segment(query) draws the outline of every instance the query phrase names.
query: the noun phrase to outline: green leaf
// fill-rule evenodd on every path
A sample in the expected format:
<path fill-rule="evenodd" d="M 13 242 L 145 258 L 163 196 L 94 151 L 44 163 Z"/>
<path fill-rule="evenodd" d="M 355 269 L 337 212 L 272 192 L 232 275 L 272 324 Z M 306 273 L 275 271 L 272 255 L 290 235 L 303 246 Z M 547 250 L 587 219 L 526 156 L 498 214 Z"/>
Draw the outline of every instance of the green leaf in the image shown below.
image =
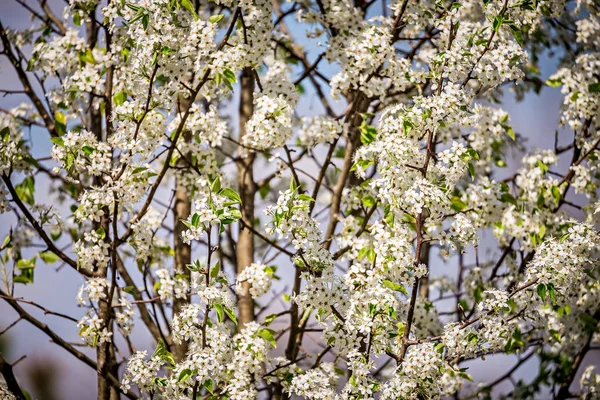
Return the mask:
<path fill-rule="evenodd" d="M 219 216 L 219 220 L 222 225 L 227 225 L 235 222 L 242 218 L 240 210 L 235 209 L 231 209 L 230 211 Z"/>
<path fill-rule="evenodd" d="M 512 194 L 508 193 L 503 193 L 500 198 L 500 201 L 506 203 L 510 203 L 516 206 L 517 205 L 517 201 L 516 199 Z"/>
<path fill-rule="evenodd" d="M 214 266 L 211 267 L 210 272 L 210 277 L 214 279 L 215 278 L 219 275 L 220 269 L 220 263 L 218 262 L 216 262 Z"/>
<path fill-rule="evenodd" d="M 271 314 L 266 316 L 263 322 L 263 324 L 268 326 L 269 325 L 278 317 L 278 314 Z"/>
<path fill-rule="evenodd" d="M 501 15 L 499 15 L 495 17 L 493 21 L 493 25 L 492 26 L 494 31 L 498 32 L 500 27 L 503 23 L 503 16 Z"/>
<path fill-rule="evenodd" d="M 199 17 L 198 16 L 193 5 L 190 1 L 191 0 L 181 0 L 181 5 L 187 10 L 191 13 L 195 20 L 198 20 Z"/>
<path fill-rule="evenodd" d="M 230 308 L 225 308 L 224 310 L 226 315 L 237 325 L 237 319 L 234 310 Z"/>
<path fill-rule="evenodd" d="M 212 379 L 210 377 L 203 382 L 203 386 L 209 393 L 213 394 L 214 390 L 214 384 Z"/>
<path fill-rule="evenodd" d="M 596 93 L 600 92 L 600 82 L 596 82 L 588 85 L 588 91 L 591 93 Z"/>
<path fill-rule="evenodd" d="M 552 284 L 551 282 L 546 285 L 548 290 L 548 293 L 553 303 L 554 301 L 554 304 L 557 300 L 556 296 L 556 292 L 553 282 Z"/>
<path fill-rule="evenodd" d="M 306 194 L 299 194 L 297 197 L 297 199 L 301 201 L 314 202 L 315 200 L 310 196 Z"/>
<path fill-rule="evenodd" d="M 84 146 L 83 145 L 82 150 L 85 154 L 90 155 L 94 153 L 95 149 L 95 148 L 88 146 Z"/>
<path fill-rule="evenodd" d="M 264 269 L 265 272 L 270 276 L 274 276 L 275 273 L 277 269 L 277 266 L 266 266 Z"/>
<path fill-rule="evenodd" d="M 64 141 L 61 137 L 53 137 L 49 139 L 56 145 L 60 147 L 64 147 L 65 146 Z"/>
<path fill-rule="evenodd" d="M 1 247 L 5 249 L 9 247 L 9 245 L 12 241 L 12 236 L 13 235 L 9 234 L 4 239 L 3 243 Z"/>
<path fill-rule="evenodd" d="M 60 137 L 67 133 L 66 132 L 66 117 L 63 112 L 57 111 L 55 113 L 55 129 L 57 133 Z"/>
<path fill-rule="evenodd" d="M 132 172 L 133 175 L 134 173 L 134 175 L 148 170 L 148 168 L 144 167 L 139 167 L 135 168 Z"/>
<path fill-rule="evenodd" d="M 408 293 L 406 289 L 403 285 L 398 284 L 386 279 L 382 283 L 383 286 L 389 289 L 403 293 L 403 294 L 407 295 Z"/>
<path fill-rule="evenodd" d="M 19 275 L 16 275 L 13 280 L 15 283 L 19 283 L 26 284 L 33 283 L 34 277 L 34 269 L 36 265 L 36 257 L 28 260 L 26 259 L 21 259 L 17 261 L 16 267 L 19 271 Z"/>
<path fill-rule="evenodd" d="M 178 378 L 178 382 L 184 382 L 191 378 L 193 375 L 193 373 L 191 369 L 186 368 L 181 371 Z"/>
<path fill-rule="evenodd" d="M 233 202 L 241 204 L 243 202 L 237 192 L 230 188 L 224 188 L 219 191 L 219 194 L 233 201 Z"/>
<path fill-rule="evenodd" d="M 368 246 L 360 249 L 358 255 L 358 259 L 359 261 L 363 259 L 367 254 L 369 250 Z"/>
<path fill-rule="evenodd" d="M 222 304 L 214 304 L 214 306 L 217 316 L 219 322 L 222 323 L 223 323 L 224 317 L 224 308 Z"/>
<path fill-rule="evenodd" d="M 225 69 L 223 72 L 223 74 L 227 80 L 231 83 L 236 83 L 237 81 L 237 79 L 235 73 L 229 69 Z"/>
<path fill-rule="evenodd" d="M 162 339 L 158 339 L 157 347 L 155 351 L 153 356 L 156 356 L 160 358 L 164 361 L 167 362 L 173 366 L 176 365 L 174 357 L 172 353 L 168 352 L 164 343 Z"/>
<path fill-rule="evenodd" d="M 46 251 L 44 252 L 40 252 L 39 255 L 40 257 L 45 263 L 50 264 L 51 264 L 59 260 L 59 258 L 56 254 L 51 251 Z"/>
<path fill-rule="evenodd" d="M 35 203 L 34 195 L 35 191 L 35 181 L 33 176 L 28 176 L 19 184 L 15 188 L 18 197 L 24 202 L 30 205 L 34 205 Z"/>
<path fill-rule="evenodd" d="M 297 191 L 298 187 L 298 185 L 294 178 L 293 177 L 290 181 L 290 188 L 289 186 L 290 191 L 294 192 Z"/>
<path fill-rule="evenodd" d="M 191 224 L 194 227 L 198 227 L 199 221 L 199 214 L 195 213 L 194 213 L 192 217 Z"/>
<path fill-rule="evenodd" d="M 361 169 L 365 170 L 374 163 L 373 162 L 372 160 L 364 160 L 360 159 L 356 161 L 351 168 L 351 171 L 355 171 L 356 170 L 360 167 Z"/>
<path fill-rule="evenodd" d="M 373 248 L 369 248 L 366 254 L 368 260 L 372 262 L 375 260 L 376 254 L 374 249 Z"/>
<path fill-rule="evenodd" d="M 458 374 L 461 378 L 469 380 L 471 382 L 473 382 L 473 379 L 471 375 L 464 372 L 461 372 Z"/>
<path fill-rule="evenodd" d="M 460 212 L 467 208 L 467 204 L 462 201 L 459 197 L 455 196 L 453 196 L 453 198 L 451 200 L 451 209 L 457 212 Z"/>
<path fill-rule="evenodd" d="M 66 171 L 71 171 L 73 167 L 73 165 L 75 161 L 75 157 L 70 151 L 67 155 L 67 158 L 65 162 L 65 168 L 68 170 Z"/>
<path fill-rule="evenodd" d="M 391 227 L 393 227 L 394 223 L 394 214 L 395 213 L 391 212 L 391 208 L 390 204 L 386 204 L 386 205 L 384 208 L 384 212 L 385 222 Z"/>
<path fill-rule="evenodd" d="M 233 87 L 231 81 L 225 77 L 224 81 L 221 77 L 222 82 L 225 83 L 226 87 L 231 91 L 233 91 Z M 219 75 L 221 75 L 220 73 Z"/>
<path fill-rule="evenodd" d="M 551 87 L 558 87 L 562 85 L 562 81 L 561 78 L 558 78 L 554 79 L 548 79 L 545 84 Z"/>
<path fill-rule="evenodd" d="M 545 235 L 546 231 L 546 227 L 545 225 L 541 225 L 538 233 L 540 238 L 543 238 Z"/>
<path fill-rule="evenodd" d="M 541 161 L 537 161 L 536 164 L 541 171 L 544 176 L 548 171 L 550 169 Z"/>
<path fill-rule="evenodd" d="M 10 136 L 10 129 L 9 127 L 5 127 L 0 130 L 0 140 L 4 141 L 2 142 L 6 142 L 9 140 Z"/>
<path fill-rule="evenodd" d="M 466 338 L 469 343 L 477 343 L 479 339 L 478 338 L 478 337 L 475 333 L 471 332 L 467 335 L 467 337 Z"/>
<path fill-rule="evenodd" d="M 198 260 L 197 260 L 192 264 L 187 264 L 186 266 L 188 269 L 189 270 L 193 272 L 197 272 L 200 271 L 201 267 L 201 266 Z"/>
<path fill-rule="evenodd" d="M 221 21 L 224 17 L 224 15 L 222 14 L 218 14 L 214 15 L 213 14 L 210 18 L 209 16 L 209 22 L 215 24 Z"/>
<path fill-rule="evenodd" d="M 123 287 L 122 289 L 124 292 L 129 294 L 133 296 L 134 295 L 139 292 L 137 290 L 134 286 L 125 286 L 127 287 Z"/>
<path fill-rule="evenodd" d="M 444 350 L 445 344 L 443 342 L 439 342 L 441 343 L 436 344 L 434 348 L 439 354 L 443 353 L 443 348 Z"/>
<path fill-rule="evenodd" d="M 361 133 L 361 134 L 360 138 L 363 145 L 367 145 L 371 143 L 375 140 L 377 134 L 377 130 L 374 127 L 367 124 L 364 120 L 359 128 Z"/>
<path fill-rule="evenodd" d="M 555 203 L 558 204 L 560 201 L 562 197 L 562 194 L 559 188 L 558 187 L 553 185 L 551 189 L 552 195 Z"/>
<path fill-rule="evenodd" d="M 29 284 L 34 282 L 33 275 L 33 269 L 29 268 L 31 269 L 25 269 L 21 270 L 19 275 L 14 276 L 13 281 L 14 283 Z"/>
<path fill-rule="evenodd" d="M 274 335 L 276 332 L 270 329 L 266 328 L 262 328 L 257 332 L 258 336 L 262 338 L 268 342 L 275 348 L 276 346 L 276 341 L 274 337 Z"/>
<path fill-rule="evenodd" d="M 515 25 L 514 24 L 510 24 L 509 26 L 514 37 L 518 44 L 523 45 L 523 39 L 521 30 Z"/>
<path fill-rule="evenodd" d="M 214 193 L 218 193 L 221 189 L 221 182 L 219 177 L 218 177 L 212 182 L 211 187 L 211 191 Z"/>
<path fill-rule="evenodd" d="M 515 133 L 512 127 L 511 126 L 502 124 L 502 127 L 508 135 L 514 142 L 515 139 Z"/>
<path fill-rule="evenodd" d="M 157 356 L 161 357 L 166 351 L 166 348 L 164 342 L 161 340 L 163 339 L 158 339 L 157 346 L 153 355 L 153 356 Z"/>
<path fill-rule="evenodd" d="M 478 152 L 473 148 L 469 147 L 467 150 L 467 153 L 471 158 L 476 160 L 480 160 L 480 156 Z"/>
<path fill-rule="evenodd" d="M 92 50 L 88 48 L 81 56 L 82 59 L 85 63 L 90 64 L 95 64 L 96 62 L 95 58 L 94 58 Z"/>
<path fill-rule="evenodd" d="M 369 208 L 373 207 L 376 203 L 376 198 L 370 195 L 366 195 L 368 196 L 364 196 L 361 200 L 362 204 Z"/>
<path fill-rule="evenodd" d="M 270 186 L 267 182 L 266 184 L 260 187 L 259 187 L 258 191 L 261 198 L 262 199 L 264 200 L 266 198 L 270 191 Z"/>
<path fill-rule="evenodd" d="M 113 96 L 113 101 L 116 106 L 121 106 L 127 99 L 127 93 L 123 91 L 120 91 Z"/>
<path fill-rule="evenodd" d="M 34 257 L 30 259 L 19 259 L 16 264 L 16 268 L 19 269 L 31 269 L 35 268 L 36 264 L 36 257 Z"/>
<path fill-rule="evenodd" d="M 543 301 L 545 300 L 547 292 L 547 288 L 545 284 L 544 283 L 540 283 L 537 287 L 536 292 L 537 290 L 537 293 L 542 300 Z"/>
<path fill-rule="evenodd" d="M 142 17 L 142 25 L 145 31 L 146 30 L 148 29 L 150 16 L 147 14 L 143 14 Z M 153 64 L 154 66 L 154 63 Z"/>
<path fill-rule="evenodd" d="M 475 172 L 474 165 L 472 163 L 468 163 L 468 170 L 472 180 L 472 182 L 475 178 Z"/>

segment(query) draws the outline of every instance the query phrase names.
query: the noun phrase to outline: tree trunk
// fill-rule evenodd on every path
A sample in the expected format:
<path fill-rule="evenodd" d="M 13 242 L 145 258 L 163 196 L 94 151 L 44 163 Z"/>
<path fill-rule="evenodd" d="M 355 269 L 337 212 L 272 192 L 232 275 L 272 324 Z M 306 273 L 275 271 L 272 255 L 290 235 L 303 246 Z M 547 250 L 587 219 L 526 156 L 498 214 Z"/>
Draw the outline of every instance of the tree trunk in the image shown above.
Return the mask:
<path fill-rule="evenodd" d="M 249 226 L 254 226 L 254 201 L 256 190 L 256 185 L 253 179 L 253 165 L 255 154 L 249 153 L 237 160 L 239 190 L 242 201 L 241 211 L 243 222 Z M 252 69 L 246 67 L 241 74 L 241 91 L 239 109 L 239 135 L 240 141 L 246 132 L 246 124 L 253 112 L 254 77 Z M 253 233 L 248 229 L 244 229 L 244 224 L 239 224 L 238 242 L 236 247 L 237 265 L 237 274 L 239 274 L 254 261 L 254 252 Z M 239 329 L 243 328 L 246 324 L 254 320 L 254 304 L 249 292 L 249 287 L 248 283 L 242 283 L 242 293 L 238 298 L 238 309 Z M 246 153 L 245 149 L 240 149 L 240 153 Z"/>
<path fill-rule="evenodd" d="M 186 229 L 181 220 L 185 220 L 190 215 L 191 209 L 191 203 L 185 190 L 180 187 L 176 188 L 173 212 L 174 240 L 174 270 L 175 274 L 179 274 L 186 275 L 189 283 L 190 277 L 190 272 L 186 266 L 191 263 L 191 247 L 183 242 L 181 234 Z M 182 360 L 185 356 L 188 346 L 186 340 L 179 344 L 173 343 L 173 353 L 177 361 Z M 174 298 L 173 303 L 173 316 L 177 315 L 181 310 L 184 305 L 190 302 L 190 297 L 188 293 L 185 298 Z"/>
<path fill-rule="evenodd" d="M 191 212 L 191 203 L 186 190 L 177 179 L 175 185 L 173 212 L 174 244 L 174 274 L 185 275 L 189 284 L 190 280 L 190 272 L 186 265 L 191 264 L 191 246 L 183 242 L 182 233 L 187 228 L 181 221 L 187 219 Z M 186 355 L 188 348 L 188 343 L 184 341 L 180 344 L 172 343 L 172 350 L 176 361 L 181 361 Z M 173 303 L 173 316 L 177 315 L 181 310 L 184 305 L 189 303 L 191 299 L 189 293 L 183 298 L 174 298 Z M 177 163 L 177 167 L 185 167 L 189 165 L 189 160 L 179 159 Z M 182 138 L 185 143 L 189 143 L 191 139 L 190 132 L 184 132 Z M 195 99 L 184 99 L 188 102 L 192 102 Z M 188 152 L 184 156 L 188 158 Z"/>
<path fill-rule="evenodd" d="M 110 396 L 111 392 L 110 385 L 106 376 L 110 369 L 112 359 L 111 354 L 111 342 L 105 342 L 97 346 L 96 351 L 98 381 L 97 382 L 98 394 L 98 400 L 110 400 Z M 89 129 L 96 137 L 99 142 L 104 141 L 101 110 L 94 107 L 95 98 L 90 94 L 89 99 L 90 106 L 89 109 Z M 87 44 L 90 49 L 93 49 L 97 43 L 98 37 L 98 27 L 94 24 L 95 16 L 95 9 L 90 14 L 91 21 L 86 23 Z M 111 303 L 110 305 L 108 301 L 99 302 L 98 307 L 98 316 L 108 330 L 112 332 L 111 328 L 112 324 L 110 313 Z M 99 226 L 94 227 L 95 230 L 101 226 L 106 233 L 105 240 L 109 242 L 110 220 L 110 212 L 106 206 L 105 214 Z M 95 271 L 95 276 L 106 279 L 108 278 L 108 267 L 102 267 Z M 94 184 L 99 187 L 103 185 L 102 178 L 94 178 Z M 108 299 L 108 288 L 105 289 L 106 298 Z M 113 264 L 110 268 L 117 268 Z M 117 235 L 117 232 L 112 232 L 113 235 Z"/>

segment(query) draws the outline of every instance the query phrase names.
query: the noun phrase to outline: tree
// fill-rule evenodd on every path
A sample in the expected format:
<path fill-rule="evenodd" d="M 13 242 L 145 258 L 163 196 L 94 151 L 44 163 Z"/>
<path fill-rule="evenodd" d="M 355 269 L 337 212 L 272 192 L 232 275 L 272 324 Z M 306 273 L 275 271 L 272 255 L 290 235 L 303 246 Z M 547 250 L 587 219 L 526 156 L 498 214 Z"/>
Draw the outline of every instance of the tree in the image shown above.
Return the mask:
<path fill-rule="evenodd" d="M 309 399 L 426 399 L 447 396 L 493 398 L 496 385 L 510 379 L 515 385 L 508 398 L 535 398 L 549 392 L 558 399 L 599 397 L 600 378 L 585 357 L 599 342 L 600 294 L 597 227 L 599 160 L 600 28 L 597 2 L 508 0 L 426 1 L 279 1 L 109 0 L 71 0 L 61 16 L 43 0 L 34 5 L 15 0 L 30 12 L 35 27 L 19 32 L 0 22 L 1 53 L 13 68 L 23 89 L 1 91 L 24 99 L 23 105 L 0 113 L 0 211 L 17 215 L 17 222 L 0 248 L 4 275 L 0 296 L 19 316 L 98 373 L 98 398 L 239 399 L 299 397 Z M 96 351 L 95 359 L 87 356 L 26 310 L 32 306 L 67 319 L 72 319 L 18 296 L 20 285 L 33 285 L 39 263 L 61 263 L 83 278 L 77 301 L 88 310 L 77 322 L 79 337 Z M 501 93 L 511 89 L 517 97 L 558 85 L 564 97 L 554 147 L 525 151 L 526 132 L 516 134 L 500 105 Z M 464 362 L 494 354 L 516 354 L 516 364 L 494 381 L 471 385 Z M 3 398 L 28 398 L 9 362 L 2 358 Z M 151 355 L 136 348 L 133 327 L 153 335 L 157 347 Z M 521 365 L 537 358 L 540 372 L 533 380 L 514 382 L 513 376 Z M 540 55 L 549 50 L 561 67 L 545 81 L 540 73 Z M 52 142 L 50 155 L 33 156 L 31 145 Z M 479 252 L 484 232 L 493 233 L 491 253 Z M 498 178 L 509 162 L 519 168 L 513 176 Z M 430 272 L 433 264 L 447 266 L 441 274 Z M 521 162 L 511 160 L 509 152 L 523 152 Z M 308 113 L 305 99 L 319 100 Z M 50 181 L 52 190 L 40 186 L 41 177 Z M 27 139 L 23 131 L 33 127 L 37 133 Z"/>

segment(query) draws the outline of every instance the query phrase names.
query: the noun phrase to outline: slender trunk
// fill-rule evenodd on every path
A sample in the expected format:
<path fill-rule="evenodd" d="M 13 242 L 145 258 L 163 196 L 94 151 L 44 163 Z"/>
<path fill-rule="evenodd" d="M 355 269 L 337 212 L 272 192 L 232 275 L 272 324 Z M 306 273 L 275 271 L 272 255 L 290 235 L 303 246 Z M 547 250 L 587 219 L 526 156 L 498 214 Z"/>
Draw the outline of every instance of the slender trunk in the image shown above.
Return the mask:
<path fill-rule="evenodd" d="M 238 171 L 238 181 L 240 196 L 242 200 L 241 212 L 243 221 L 249 226 L 254 226 L 254 201 L 256 190 L 256 185 L 253 179 L 253 163 L 255 157 L 253 153 L 248 153 L 246 156 L 240 157 L 237 163 Z M 254 78 L 252 69 L 246 67 L 241 74 L 241 92 L 239 108 L 239 135 L 240 141 L 246 132 L 246 124 L 252 115 L 253 109 Z M 246 267 L 253 263 L 254 259 L 254 250 L 253 235 L 251 231 L 243 228 L 243 224 L 239 224 L 239 229 L 238 240 L 236 248 L 237 264 L 237 274 L 241 273 Z M 239 327 L 242 328 L 248 323 L 254 320 L 254 304 L 249 292 L 249 285 L 246 283 L 242 283 L 242 293 L 238 298 L 238 311 Z M 241 149 L 243 154 L 246 152 Z"/>
<path fill-rule="evenodd" d="M 111 390 L 109 382 L 106 377 L 110 369 L 112 363 L 111 350 L 111 343 L 105 342 L 96 346 L 97 372 L 97 378 L 98 400 L 110 400 Z M 96 99 L 90 95 L 89 97 L 90 109 L 89 114 L 90 118 L 89 125 L 89 129 L 96 137 L 99 142 L 104 141 L 102 121 L 102 115 L 100 109 L 94 106 Z M 98 29 L 95 23 L 95 10 L 90 12 L 90 21 L 86 23 L 87 43 L 88 47 L 92 49 L 96 46 L 98 39 Z M 98 316 L 108 330 L 112 332 L 111 325 L 110 311 L 111 305 L 106 301 L 98 303 Z M 106 207 L 105 215 L 100 223 L 106 234 L 105 240 L 109 242 L 110 220 L 110 211 Z M 102 278 L 107 279 L 108 275 L 108 267 L 100 267 L 95 272 L 95 276 Z M 94 184 L 99 187 L 103 184 L 101 178 L 94 178 Z M 108 298 L 108 288 L 105 289 L 106 298 Z M 118 234 L 113 231 L 113 235 Z M 112 269 L 117 266 L 111 266 Z"/>
<path fill-rule="evenodd" d="M 98 345 L 96 349 L 98 385 L 98 400 L 110 400 L 111 387 L 107 378 L 107 374 L 110 370 L 112 357 L 111 356 L 111 342 L 105 342 Z M 111 305 L 106 301 L 100 301 L 98 304 L 98 316 L 106 328 L 112 333 L 112 322 L 110 316 L 110 311 Z M 101 277 L 106 279 L 108 275 L 108 267 L 101 267 L 96 271 L 96 276 Z M 104 228 L 105 232 L 109 232 L 110 223 L 108 218 L 103 218 L 101 223 Z M 104 288 L 105 294 L 107 300 L 109 295 L 108 288 Z M 106 210 L 107 216 L 108 214 L 108 210 Z M 105 236 L 108 238 L 108 234 Z"/>
<path fill-rule="evenodd" d="M 110 386 L 110 400 L 119 400 L 121 399 L 120 394 L 120 392 L 118 388 L 114 386 Z M 115 362 L 111 364 L 110 369 L 110 373 L 119 380 L 119 367 L 118 363 Z M 111 359 L 116 360 L 116 356 L 114 347 L 112 346 L 111 345 L 110 350 Z"/>
<path fill-rule="evenodd" d="M 182 233 L 186 228 L 181 221 L 187 219 L 191 212 L 191 202 L 185 189 L 178 180 L 175 182 L 176 187 L 173 210 L 174 244 L 174 270 L 175 274 L 184 275 L 190 280 L 190 272 L 186 265 L 191 263 L 191 246 L 183 242 Z M 188 343 L 184 341 L 180 344 L 173 343 L 173 353 L 176 360 L 179 361 L 185 357 L 188 347 Z M 190 295 L 188 294 L 183 298 L 175 298 L 173 302 L 173 315 L 178 314 L 184 305 L 190 302 Z M 190 141 L 190 135 L 186 133 L 183 137 L 186 143 Z M 179 160 L 177 165 L 186 165 L 185 160 Z"/>

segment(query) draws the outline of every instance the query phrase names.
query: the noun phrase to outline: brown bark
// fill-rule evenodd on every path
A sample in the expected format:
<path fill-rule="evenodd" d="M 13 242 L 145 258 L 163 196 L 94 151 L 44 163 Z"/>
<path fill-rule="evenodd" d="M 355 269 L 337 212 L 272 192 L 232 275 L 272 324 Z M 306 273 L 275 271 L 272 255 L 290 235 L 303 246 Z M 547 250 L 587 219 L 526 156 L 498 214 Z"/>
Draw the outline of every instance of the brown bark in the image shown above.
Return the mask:
<path fill-rule="evenodd" d="M 111 367 L 111 342 L 100 343 L 96 348 L 97 368 L 97 373 L 98 379 L 97 383 L 98 393 L 98 400 L 110 400 L 110 396 L 111 390 L 109 382 L 106 376 Z M 108 330 L 112 332 L 112 323 L 110 313 L 111 304 L 106 301 L 100 301 L 98 304 L 98 316 Z M 108 275 L 108 267 L 101 267 L 96 271 L 95 275 L 106 279 Z M 109 226 L 109 222 L 106 217 L 102 220 L 101 224 L 106 233 L 106 238 L 108 238 Z M 109 297 L 108 288 L 104 289 L 107 300 Z M 116 231 L 112 233 L 116 236 Z M 108 214 L 108 210 L 106 210 L 107 216 Z M 115 269 L 115 266 L 110 267 Z"/>
<path fill-rule="evenodd" d="M 191 202 L 184 187 L 181 187 L 180 182 L 176 181 L 176 186 L 173 210 L 174 244 L 174 270 L 175 274 L 184 275 L 190 280 L 190 272 L 186 266 L 191 263 L 191 246 L 183 242 L 182 237 L 182 233 L 187 227 L 180 221 L 187 219 L 191 212 Z M 174 356 L 177 361 L 182 360 L 185 356 L 189 345 L 185 341 L 180 344 L 173 344 L 172 348 Z M 173 315 L 178 314 L 184 305 L 190 302 L 189 294 L 184 298 L 175 298 L 173 302 Z M 188 164 L 183 160 L 178 160 L 178 166 L 183 166 Z M 184 139 L 186 143 L 190 140 L 190 134 L 184 134 Z"/>
<path fill-rule="evenodd" d="M 256 185 L 253 179 L 253 164 L 255 156 L 252 152 L 237 160 L 239 193 L 242 200 L 241 210 L 243 222 L 249 226 L 254 226 L 254 201 L 256 190 Z M 241 92 L 239 108 L 239 140 L 246 134 L 246 124 L 252 115 L 253 109 L 254 78 L 252 69 L 246 67 L 241 74 Z M 237 266 L 237 275 L 254 261 L 254 239 L 252 231 L 244 228 L 244 224 L 239 223 L 238 241 L 236 246 Z M 243 328 L 248 323 L 254 320 L 254 304 L 249 292 L 249 287 L 248 283 L 242 283 L 242 294 L 238 296 L 238 312 L 239 328 Z M 242 153 L 247 152 L 242 148 Z"/>

